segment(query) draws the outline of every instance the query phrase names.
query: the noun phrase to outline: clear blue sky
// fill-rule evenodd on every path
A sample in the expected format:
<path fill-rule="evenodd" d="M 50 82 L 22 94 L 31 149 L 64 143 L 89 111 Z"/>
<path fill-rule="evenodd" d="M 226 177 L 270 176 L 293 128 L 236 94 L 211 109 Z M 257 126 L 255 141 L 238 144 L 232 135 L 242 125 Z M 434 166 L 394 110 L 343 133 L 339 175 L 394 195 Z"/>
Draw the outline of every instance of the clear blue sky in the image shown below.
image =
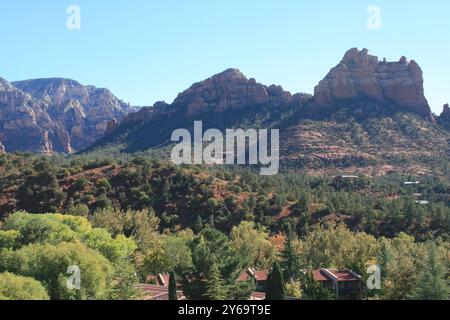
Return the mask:
<path fill-rule="evenodd" d="M 367 47 L 373 54 L 397 61 L 403 54 L 418 61 L 425 73 L 426 94 L 434 111 L 440 113 L 443 104 L 450 101 L 450 2 L 446 0 L 415 1 L 407 0 L 343 0 L 339 1 L 321 0 L 182 0 L 143 0 L 117 1 L 95 0 L 35 0 L 2 1 L 0 12 L 0 76 L 10 81 L 42 77 L 64 77 L 76 79 L 82 83 L 108 88 L 119 97 L 135 105 L 150 105 L 159 100 L 172 101 L 177 94 L 192 84 L 230 67 L 240 68 L 248 77 L 253 77 L 263 84 L 279 84 L 289 91 L 312 93 L 315 85 L 339 61 L 346 50 L 352 47 Z M 368 5 L 377 4 L 381 9 L 382 27 L 380 31 L 369 30 L 366 25 Z M 67 8 L 71 3 L 81 7 L 81 30 L 66 29 Z"/>

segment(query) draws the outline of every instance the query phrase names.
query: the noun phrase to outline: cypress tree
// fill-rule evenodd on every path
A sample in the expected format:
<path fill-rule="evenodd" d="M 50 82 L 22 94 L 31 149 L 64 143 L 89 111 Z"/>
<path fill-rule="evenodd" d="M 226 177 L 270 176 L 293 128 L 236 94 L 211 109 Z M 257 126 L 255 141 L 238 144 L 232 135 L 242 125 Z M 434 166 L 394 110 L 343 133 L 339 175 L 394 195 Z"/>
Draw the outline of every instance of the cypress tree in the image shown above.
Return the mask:
<path fill-rule="evenodd" d="M 266 286 L 265 290 L 266 296 L 266 300 L 272 300 L 272 279 L 272 273 L 269 273 L 266 282 Z"/>
<path fill-rule="evenodd" d="M 268 281 L 268 285 L 266 293 L 266 300 L 286 300 L 285 286 L 283 274 L 280 266 L 278 262 L 275 262 L 270 276 L 270 280 Z"/>
<path fill-rule="evenodd" d="M 169 275 L 169 300 L 175 301 L 173 300 L 178 300 L 177 289 L 177 277 L 175 272 L 173 271 L 171 271 Z"/>
<path fill-rule="evenodd" d="M 281 252 L 281 256 L 282 260 L 281 265 L 283 270 L 284 278 L 287 279 L 293 280 L 297 279 L 297 276 L 300 270 L 300 265 L 299 258 L 295 251 L 294 246 L 293 248 L 294 233 L 291 227 L 289 227 L 287 232 L 287 236 L 284 247 L 283 251 Z"/>
<path fill-rule="evenodd" d="M 388 242 L 386 239 L 383 239 L 381 244 L 379 256 L 378 254 L 378 264 L 381 270 L 382 285 L 384 283 L 389 275 L 389 268 L 392 262 L 392 251 Z"/>

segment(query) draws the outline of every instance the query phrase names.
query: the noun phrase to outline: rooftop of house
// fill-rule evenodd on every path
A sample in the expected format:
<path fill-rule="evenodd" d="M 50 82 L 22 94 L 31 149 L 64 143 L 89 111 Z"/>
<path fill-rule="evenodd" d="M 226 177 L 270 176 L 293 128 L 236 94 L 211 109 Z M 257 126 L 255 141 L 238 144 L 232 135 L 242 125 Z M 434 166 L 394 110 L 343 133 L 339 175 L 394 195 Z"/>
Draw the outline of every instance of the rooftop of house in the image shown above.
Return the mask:
<path fill-rule="evenodd" d="M 153 275 L 151 275 L 147 277 L 147 282 L 149 283 L 153 283 L 157 285 L 162 286 L 168 287 L 170 278 L 169 274 L 159 274 L 155 276 Z"/>
<path fill-rule="evenodd" d="M 169 299 L 168 287 L 157 285 L 140 284 L 135 287 L 142 292 L 143 300 L 154 300 L 165 301 Z M 265 293 L 255 292 L 250 296 L 250 300 L 254 300 L 257 301 L 265 299 Z M 178 291 L 178 300 L 187 300 L 182 291 Z"/>
<path fill-rule="evenodd" d="M 323 269 L 318 269 L 320 270 L 314 270 L 313 273 L 314 280 L 322 282 L 333 281 L 342 282 L 346 282 L 361 281 L 362 277 L 354 272 L 352 271 L 347 269 L 343 270 Z"/>
<path fill-rule="evenodd" d="M 250 268 L 241 273 L 241 274 L 238 279 L 238 281 L 246 281 L 250 278 L 254 278 L 257 281 L 266 281 L 268 277 L 269 273 L 269 270 L 256 270 Z"/>
<path fill-rule="evenodd" d="M 169 291 L 168 287 L 159 285 L 158 285 L 141 284 L 136 286 L 136 290 L 137 289 L 142 292 L 143 300 L 169 300 Z M 178 291 L 178 299 L 181 300 L 186 300 L 186 299 L 181 291 Z"/>

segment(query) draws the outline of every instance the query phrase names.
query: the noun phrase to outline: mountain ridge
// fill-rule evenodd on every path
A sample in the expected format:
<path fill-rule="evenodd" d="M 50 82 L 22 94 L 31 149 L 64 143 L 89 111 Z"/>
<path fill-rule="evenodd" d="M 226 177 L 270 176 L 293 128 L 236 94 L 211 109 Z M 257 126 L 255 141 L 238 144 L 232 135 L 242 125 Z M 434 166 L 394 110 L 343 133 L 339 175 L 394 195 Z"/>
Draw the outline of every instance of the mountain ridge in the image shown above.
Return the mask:
<path fill-rule="evenodd" d="M 122 118 L 134 108 L 115 97 L 108 89 L 91 86 L 84 86 L 75 80 L 62 78 L 42 78 L 14 82 L 10 83 L 2 78 L 0 82 L 0 95 L 2 99 L 0 103 L 0 141 L 3 147 L 1 149 L 8 152 L 23 151 L 31 151 L 51 155 L 56 152 L 69 154 L 81 149 L 85 148 L 103 136 L 110 120 Z"/>
<path fill-rule="evenodd" d="M 384 59 L 381 62 L 376 56 L 370 55 L 368 50 L 364 49 L 360 51 L 356 48 L 352 48 L 346 52 L 339 64 L 330 71 L 322 81 L 315 87 L 314 100 L 315 104 L 322 107 L 342 101 L 358 98 L 367 98 L 383 103 L 392 103 L 403 107 L 407 110 L 417 114 L 429 120 L 434 121 L 430 107 L 424 94 L 423 81 L 423 71 L 415 60 L 410 61 L 403 55 L 398 62 L 389 62 Z"/>
<path fill-rule="evenodd" d="M 285 162 L 297 168 L 308 167 L 308 170 L 327 166 L 354 167 L 358 170 L 367 171 L 370 166 L 378 166 L 389 171 L 398 168 L 400 154 L 406 154 L 412 171 L 430 172 L 430 168 L 422 164 L 433 157 L 445 157 L 448 151 L 449 133 L 442 129 L 432 114 L 423 90 L 423 76 L 420 67 L 414 60 L 410 61 L 403 57 L 397 62 L 380 61 L 377 57 L 369 55 L 367 49 L 359 50 L 355 48 L 347 51 L 340 63 L 316 86 L 314 96 L 303 94 L 291 94 L 280 86 L 259 84 L 254 78 L 247 78 L 240 70 L 231 68 L 193 85 L 179 94 L 173 103 L 158 102 L 155 106 L 127 115 L 121 123 L 116 123 L 104 138 L 96 142 L 87 152 L 98 150 L 108 146 L 118 146 L 121 151 L 130 153 L 163 147 L 170 144 L 170 133 L 177 128 L 192 130 L 194 120 L 203 120 L 204 129 L 246 128 L 254 127 L 277 128 L 281 129 L 281 143 Z M 377 136 L 385 136 L 399 143 L 390 145 L 391 151 L 383 147 L 384 141 Z M 354 138 L 349 134 L 353 130 L 361 131 L 361 136 Z M 415 163 L 415 158 L 421 158 L 423 153 L 424 159 L 418 167 Z M 322 136 L 324 139 L 309 139 L 313 136 Z M 340 135 L 346 138 L 342 141 L 336 138 Z M 371 77 L 370 82 L 364 80 L 367 75 Z M 353 127 L 346 127 L 346 123 L 353 123 Z M 298 137 L 304 141 L 297 141 L 292 137 Z M 338 96 L 335 92 L 341 90 L 342 94 Z M 342 73 L 340 68 L 349 69 Z M 383 130 L 390 132 L 387 136 Z"/>
<path fill-rule="evenodd" d="M 160 101 L 149 107 L 144 107 L 137 110 L 114 96 L 108 89 L 82 85 L 74 80 L 62 78 L 49 78 L 10 82 L 0 79 L 0 97 L 10 95 L 5 101 L 12 105 L 11 113 L 0 115 L 0 121 L 11 121 L 0 128 L 16 127 L 16 131 L 8 135 L 17 139 L 16 145 L 24 144 L 16 150 L 30 150 L 48 154 L 55 152 L 71 153 L 77 151 L 81 153 L 94 152 L 110 147 L 128 153 L 162 149 L 170 144 L 171 133 L 178 128 L 193 130 L 193 122 L 201 119 L 204 123 L 204 129 L 215 128 L 222 130 L 229 128 L 279 128 L 282 136 L 283 160 L 297 168 L 318 168 L 329 165 L 364 168 L 373 165 L 396 165 L 399 157 L 393 153 L 410 155 L 406 161 L 413 162 L 418 158 L 444 157 L 448 152 L 450 108 L 446 105 L 440 116 L 433 116 L 423 89 L 423 74 L 419 64 L 402 56 L 399 61 L 389 62 L 369 54 L 368 50 L 354 48 L 347 51 L 341 60 L 316 86 L 314 95 L 303 93 L 292 93 L 277 85 L 264 85 L 244 75 L 239 69 L 229 68 L 202 81 L 197 82 L 178 94 L 172 103 Z M 0 152 L 11 151 L 11 138 L 0 130 Z M 389 146 L 395 151 L 384 148 L 380 135 L 400 142 Z M 23 136 L 40 137 L 31 145 Z M 19 111 L 25 112 L 25 116 L 13 115 Z M 303 141 L 297 141 L 292 137 L 298 137 Z M 426 165 L 421 171 L 429 171 Z M 13 95 L 21 96 L 18 101 Z"/>

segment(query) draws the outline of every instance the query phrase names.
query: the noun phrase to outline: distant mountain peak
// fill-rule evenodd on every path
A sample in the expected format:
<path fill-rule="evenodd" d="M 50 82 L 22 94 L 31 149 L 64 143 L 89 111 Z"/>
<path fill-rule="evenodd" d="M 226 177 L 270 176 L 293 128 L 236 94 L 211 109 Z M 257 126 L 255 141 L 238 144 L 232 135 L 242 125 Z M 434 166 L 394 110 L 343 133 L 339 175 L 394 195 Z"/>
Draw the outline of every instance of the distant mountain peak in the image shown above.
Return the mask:
<path fill-rule="evenodd" d="M 376 56 L 370 55 L 369 54 L 369 50 L 365 48 L 360 51 L 358 48 L 352 48 L 347 51 L 341 61 L 341 63 L 346 64 L 347 64 L 351 63 L 360 65 L 374 63 L 378 63 L 378 59 Z"/>
<path fill-rule="evenodd" d="M 11 83 L 0 77 L 0 91 L 13 91 L 15 89 L 13 85 Z"/>
<path fill-rule="evenodd" d="M 226 80 L 235 80 L 242 79 L 246 80 L 247 79 L 245 76 L 239 69 L 235 68 L 229 68 L 224 71 L 213 76 L 212 77 L 213 79 Z"/>
<path fill-rule="evenodd" d="M 2 145 L 0 149 L 7 152 L 24 151 L 32 151 L 50 154 L 57 152 L 71 153 L 87 147 L 103 136 L 106 131 L 111 120 L 116 119 L 121 120 L 132 108 L 117 98 L 107 89 L 99 89 L 93 86 L 84 86 L 75 80 L 63 78 L 44 78 L 27 80 L 10 83 L 0 78 L 0 137 Z"/>
<path fill-rule="evenodd" d="M 31 84 L 38 84 L 41 86 L 56 85 L 60 85 L 62 84 L 76 86 L 82 85 L 77 81 L 72 79 L 67 78 L 55 77 L 51 77 L 49 78 L 39 78 L 20 81 L 13 82 L 13 84 L 26 84 L 24 83 Z"/>
<path fill-rule="evenodd" d="M 402 57 L 396 62 L 389 62 L 384 59 L 381 61 L 375 56 L 369 54 L 369 50 L 365 49 L 359 50 L 355 47 L 346 52 L 339 64 L 329 72 L 327 76 L 315 87 L 315 103 L 320 106 L 329 106 L 341 101 L 352 100 L 361 98 L 374 100 L 381 103 L 397 105 L 408 111 L 418 114 L 423 117 L 432 120 L 431 110 L 424 94 L 423 79 L 423 74 L 419 65 L 413 60 L 409 61 L 406 57 Z"/>
<path fill-rule="evenodd" d="M 219 113 L 231 110 L 240 110 L 244 108 L 266 105 L 270 103 L 275 98 L 279 99 L 278 105 L 286 105 L 292 96 L 289 92 L 284 91 L 280 86 L 272 86 L 268 87 L 262 84 L 258 83 L 252 78 L 248 79 L 239 69 L 230 68 L 205 80 L 195 83 L 188 89 L 179 94 L 171 106 L 177 110 L 184 109 L 187 117 L 197 116 L 204 113 L 213 112 Z"/>

